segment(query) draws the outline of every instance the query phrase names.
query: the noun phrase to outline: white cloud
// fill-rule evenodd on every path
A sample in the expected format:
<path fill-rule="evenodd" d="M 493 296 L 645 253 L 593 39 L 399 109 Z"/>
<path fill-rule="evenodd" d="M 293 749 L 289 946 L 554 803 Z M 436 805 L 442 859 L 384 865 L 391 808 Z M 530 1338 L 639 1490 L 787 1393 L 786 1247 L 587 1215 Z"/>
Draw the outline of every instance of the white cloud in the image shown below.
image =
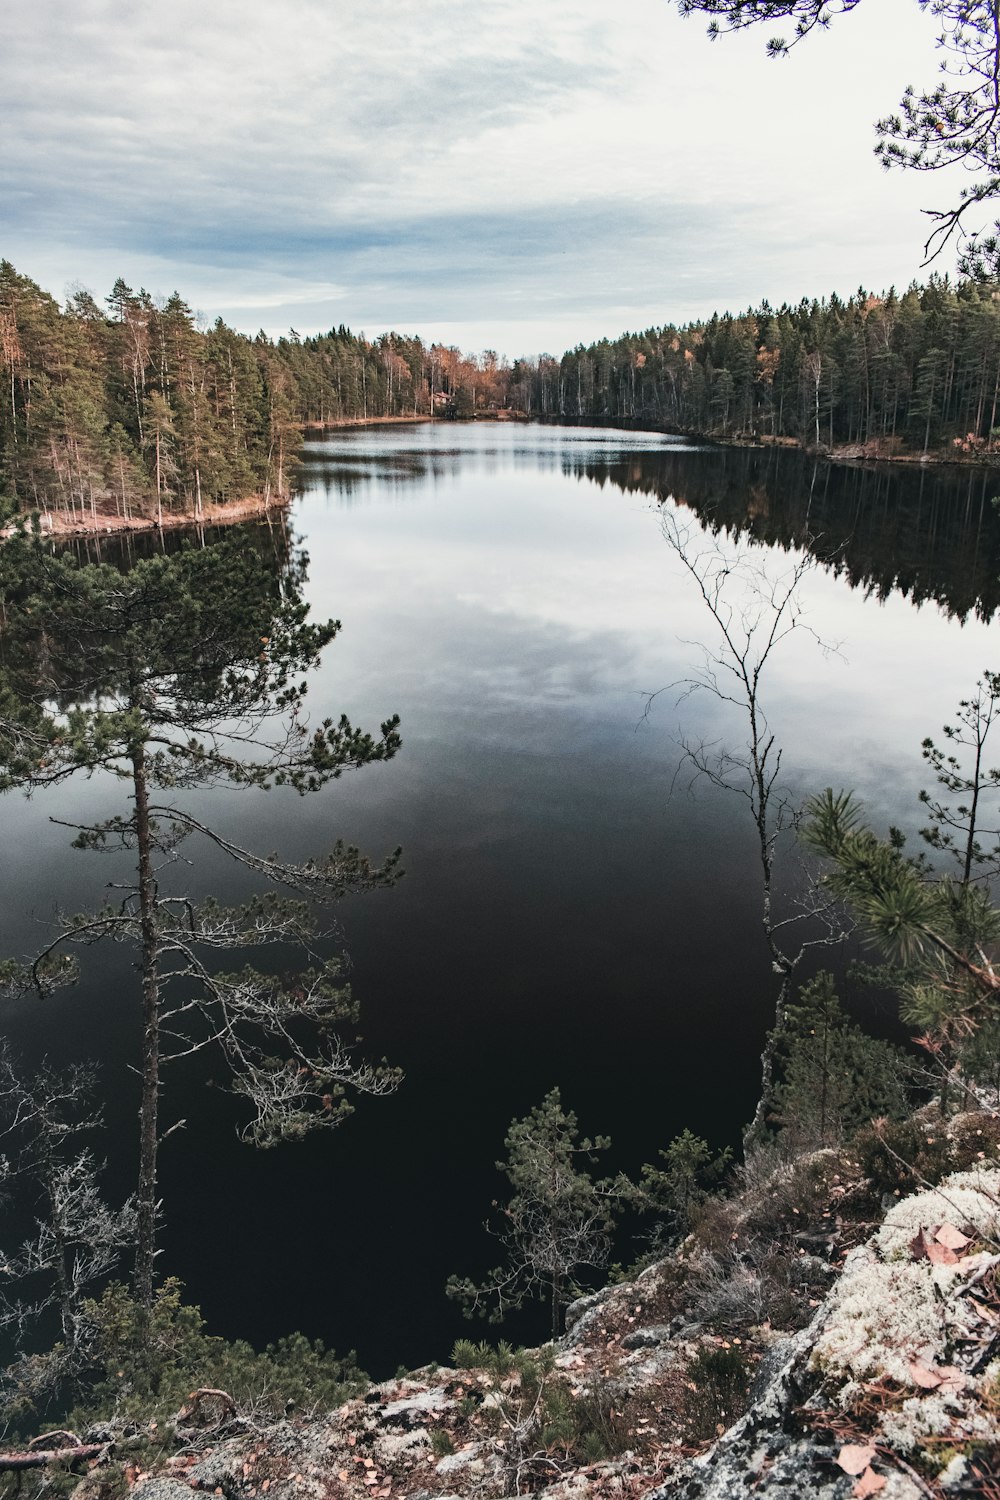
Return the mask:
<path fill-rule="evenodd" d="M 931 27 L 911 0 L 883 0 L 850 16 L 782 63 L 767 62 L 760 33 L 709 43 L 698 21 L 682 22 L 666 0 L 624 0 L 612 11 L 600 0 L 512 0 L 493 12 L 458 0 L 386 0 L 376 9 L 304 0 L 215 0 L 211 8 L 180 0 L 167 8 L 105 0 L 44 0 L 9 14 L 0 68 L 6 123 L 0 180 L 6 223 L 2 252 L 54 291 L 79 278 L 103 293 L 118 274 L 161 293 L 178 286 L 191 302 L 246 327 L 317 329 L 342 320 L 366 329 L 452 327 L 460 344 L 478 346 L 491 326 L 514 338 L 518 329 L 553 351 L 580 338 L 745 304 L 909 279 L 915 273 L 929 182 L 881 175 L 871 156 L 871 119 L 893 105 L 906 82 L 932 71 Z"/>

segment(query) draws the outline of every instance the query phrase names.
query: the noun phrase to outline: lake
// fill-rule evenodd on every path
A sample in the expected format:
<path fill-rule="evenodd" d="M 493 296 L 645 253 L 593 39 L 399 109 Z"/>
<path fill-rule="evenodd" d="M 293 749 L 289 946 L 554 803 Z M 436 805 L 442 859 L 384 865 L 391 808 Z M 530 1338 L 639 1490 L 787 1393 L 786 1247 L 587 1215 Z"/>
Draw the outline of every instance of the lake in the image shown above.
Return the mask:
<path fill-rule="evenodd" d="M 214 1331 L 264 1342 L 294 1328 L 358 1355 L 376 1375 L 446 1355 L 469 1326 L 442 1292 L 448 1272 L 478 1275 L 496 1259 L 481 1223 L 504 1185 L 493 1169 L 507 1125 L 557 1084 L 584 1131 L 613 1137 L 612 1166 L 635 1171 L 686 1124 L 718 1145 L 734 1142 L 752 1111 L 773 990 L 761 937 L 754 847 L 745 803 L 684 773 L 681 741 L 743 744 L 742 716 L 707 695 L 682 696 L 714 627 L 663 532 L 664 513 L 678 514 L 696 547 L 747 551 L 778 578 L 805 547 L 819 556 L 799 595 L 811 633 L 799 630 L 773 657 L 762 690 L 794 800 L 828 785 L 856 787 L 877 826 L 919 827 L 920 739 L 938 733 L 984 668 L 1000 668 L 996 624 L 1000 542 L 991 475 L 975 470 L 831 468 L 793 453 L 704 449 L 655 433 L 482 423 L 352 429 L 308 441 L 292 521 L 311 557 L 308 591 L 316 614 L 343 621 L 310 693 L 316 715 L 343 711 L 363 726 L 400 713 L 404 748 L 394 761 L 345 778 L 315 797 L 200 794 L 215 820 L 264 849 L 318 854 L 341 836 L 376 856 L 402 843 L 406 876 L 397 888 L 346 902 L 339 911 L 367 1053 L 403 1066 L 407 1080 L 392 1099 L 363 1101 L 345 1126 L 324 1138 L 258 1155 L 235 1140 L 232 1109 L 205 1067 L 179 1065 L 167 1084 L 165 1115 L 188 1122 L 163 1148 L 164 1271 L 180 1276 Z M 29 1057 L 98 1057 L 107 1089 L 109 1184 L 125 1190 L 134 1130 L 135 978 L 126 953 L 85 954 L 85 979 L 73 994 L 9 1007 L 7 1032 Z M 7 953 L 39 947 L 54 908 L 92 904 L 105 868 L 48 820 L 88 802 L 88 817 L 114 808 L 114 790 L 97 779 L 29 800 L 7 797 L 1 887 Z M 199 851 L 191 886 L 230 897 L 240 890 L 224 866 Z M 847 990 L 852 1010 L 884 1033 L 894 1018 L 875 997 Z M 512 1330 L 522 1338 L 545 1336 L 545 1308 Z M 794 890 L 798 856 L 789 848 L 779 881 Z"/>

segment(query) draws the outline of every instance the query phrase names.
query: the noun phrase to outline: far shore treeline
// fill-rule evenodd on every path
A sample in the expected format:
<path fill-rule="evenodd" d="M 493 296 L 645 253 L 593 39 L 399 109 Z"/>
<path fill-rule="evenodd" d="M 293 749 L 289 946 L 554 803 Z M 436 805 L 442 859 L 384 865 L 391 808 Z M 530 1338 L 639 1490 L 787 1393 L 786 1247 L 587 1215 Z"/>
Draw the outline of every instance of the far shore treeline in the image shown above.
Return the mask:
<path fill-rule="evenodd" d="M 268 502 L 287 495 L 302 430 L 307 425 L 408 417 L 516 416 L 633 423 L 736 440 L 781 440 L 884 457 L 906 452 L 990 454 L 1000 442 L 1000 293 L 995 283 L 931 281 L 903 292 L 815 300 L 630 334 L 567 352 L 508 362 L 489 350 L 477 356 L 392 332 L 370 340 L 343 327 L 315 337 L 247 337 L 218 321 L 204 328 L 178 293 L 161 302 L 118 281 L 102 304 L 88 291 L 74 291 L 63 305 L 4 260 L 0 267 L 0 490 L 10 511 L 168 520 L 172 515 L 202 515 L 253 496 Z"/>

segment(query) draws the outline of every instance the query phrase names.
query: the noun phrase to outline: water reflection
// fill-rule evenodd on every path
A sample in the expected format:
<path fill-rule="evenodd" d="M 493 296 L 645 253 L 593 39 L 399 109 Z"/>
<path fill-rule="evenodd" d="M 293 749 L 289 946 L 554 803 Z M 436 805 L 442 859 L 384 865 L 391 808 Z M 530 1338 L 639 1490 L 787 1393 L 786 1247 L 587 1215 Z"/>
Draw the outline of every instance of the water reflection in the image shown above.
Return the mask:
<path fill-rule="evenodd" d="M 294 531 L 288 511 L 276 508 L 267 520 L 242 521 L 236 527 L 194 525 L 167 529 L 162 532 L 153 527 L 134 533 L 112 533 L 75 536 L 50 542 L 52 549 L 70 553 L 81 563 L 104 563 L 126 573 L 140 560 L 161 554 L 172 554 L 182 549 L 192 548 L 205 549 L 235 532 L 241 537 L 241 545 L 252 549 L 279 571 L 301 567 L 301 560 L 296 560 Z"/>
<path fill-rule="evenodd" d="M 1000 475 L 984 468 L 829 464 L 780 450 L 667 451 L 644 452 L 622 461 L 563 455 L 565 473 L 689 507 L 710 532 L 774 547 L 811 550 L 835 576 L 884 600 L 895 591 L 917 605 L 932 601 L 960 620 L 972 616 L 988 622 L 1000 605 L 1000 517 L 991 500 L 1000 489 Z"/>
<path fill-rule="evenodd" d="M 834 470 L 789 454 L 704 450 L 655 434 L 478 425 L 357 430 L 308 442 L 290 525 L 309 547 L 312 615 L 345 624 L 312 692 L 313 708 L 369 724 L 398 709 L 405 743 L 398 759 L 307 800 L 205 794 L 207 811 L 236 837 L 301 858 L 339 834 L 367 849 L 403 846 L 408 878 L 382 902 L 362 897 L 344 916 L 368 1054 L 392 1056 L 408 1073 L 400 1094 L 360 1112 L 328 1145 L 250 1156 L 219 1123 L 212 1089 L 193 1083 L 183 1105 L 190 1130 L 171 1139 L 164 1198 L 187 1206 L 168 1220 L 166 1266 L 185 1280 L 219 1331 L 245 1335 L 248 1306 L 264 1341 L 297 1326 L 360 1355 L 378 1373 L 446 1354 L 465 1327 L 441 1294 L 449 1271 L 485 1272 L 494 1250 L 480 1230 L 506 1125 L 558 1082 L 586 1131 L 611 1133 L 620 1166 L 634 1168 L 685 1125 L 723 1145 L 752 1111 L 760 1040 L 770 1018 L 770 978 L 760 942 L 755 855 L 740 808 L 724 797 L 673 795 L 678 730 L 716 740 L 737 732 L 715 706 L 663 695 L 644 721 L 642 693 L 683 677 L 707 625 L 661 539 L 661 507 L 676 502 L 729 542 L 821 549 L 826 565 L 809 576 L 806 606 L 821 633 L 843 641 L 843 656 L 829 661 L 809 647 L 783 656 L 768 695 L 796 796 L 828 784 L 853 784 L 872 804 L 874 820 L 904 822 L 923 774 L 918 747 L 992 658 L 999 565 L 991 480 L 980 472 Z M 28 949 L 54 903 L 77 910 L 87 873 L 45 814 L 72 815 L 56 793 L 48 805 L 12 803 L 5 809 L 6 859 L 0 863 L 0 910 Z M 115 956 L 96 984 L 62 1007 L 18 1018 L 40 1048 L 128 1055 L 134 1042 L 122 1000 L 132 976 Z M 238 1259 L 227 1227 L 252 1214 L 296 1233 L 253 1235 Z M 120 1143 L 132 1141 L 134 1102 L 126 1096 L 108 1106 Z M 228 898 L 223 867 L 207 861 L 195 872 L 205 889 Z M 122 544 L 119 566 L 159 541 L 153 536 Z M 267 528 L 248 527 L 250 546 L 284 546 Z M 276 1291 L 262 1307 L 258 1288 L 265 1277 Z"/>

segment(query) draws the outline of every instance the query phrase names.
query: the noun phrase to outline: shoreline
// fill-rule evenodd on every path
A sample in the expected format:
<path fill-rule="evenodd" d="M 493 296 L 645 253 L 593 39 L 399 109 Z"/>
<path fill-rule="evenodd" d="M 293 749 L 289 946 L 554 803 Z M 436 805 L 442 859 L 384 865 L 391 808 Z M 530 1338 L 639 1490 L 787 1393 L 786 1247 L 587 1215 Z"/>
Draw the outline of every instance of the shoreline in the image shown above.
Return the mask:
<path fill-rule="evenodd" d="M 841 444 L 832 448 L 788 436 L 729 434 L 677 428 L 652 419 L 620 417 L 559 417 L 548 415 L 531 417 L 530 421 L 550 426 L 589 427 L 605 430 L 657 433 L 720 449 L 738 449 L 761 452 L 778 451 L 800 454 L 829 464 L 850 465 L 962 467 L 987 469 L 1000 467 L 1000 447 L 987 451 L 955 445 L 928 451 L 905 450 L 892 452 L 878 451 L 878 444 Z"/>
<path fill-rule="evenodd" d="M 905 451 L 887 452 L 871 451 L 867 444 L 842 444 L 833 448 L 815 446 L 795 438 L 766 436 L 753 439 L 732 439 L 718 436 L 704 435 L 704 440 L 721 447 L 743 448 L 764 451 L 777 449 L 788 452 L 796 452 L 823 462 L 845 466 L 947 466 L 988 469 L 1000 466 L 1000 450 L 986 452 L 952 447 L 927 451 Z"/>
<path fill-rule="evenodd" d="M 519 410 L 498 409 L 478 412 L 474 415 L 448 416 L 437 414 L 416 414 L 339 418 L 324 421 L 310 420 L 302 424 L 304 431 L 333 431 L 343 429 L 391 425 L 419 425 L 426 424 L 456 426 L 474 422 L 507 423 L 529 423 L 538 420 Z"/>
<path fill-rule="evenodd" d="M 324 421 L 310 420 L 302 424 L 304 431 L 329 431 L 359 427 L 391 425 L 412 425 L 428 423 L 438 424 L 448 419 L 426 414 L 398 415 L 338 418 Z"/>
<path fill-rule="evenodd" d="M 39 512 L 40 536 L 58 539 L 136 535 L 176 530 L 223 526 L 255 520 L 269 520 L 272 514 L 285 512 L 295 498 L 292 493 L 268 498 L 259 494 L 221 504 L 205 503 L 200 516 L 188 511 L 165 511 L 161 522 L 149 516 L 124 517 L 120 512 L 98 511 L 96 515 L 56 511 Z M 946 466 L 987 469 L 1000 467 L 1000 451 L 989 453 L 947 450 L 926 453 L 883 453 L 863 451 L 866 445 L 843 445 L 838 448 L 817 450 L 795 438 L 747 438 L 675 431 L 668 434 L 721 448 L 795 452 L 832 465 L 851 466 Z M 433 415 L 340 418 L 303 423 L 303 434 L 381 426 L 454 425 L 456 419 Z M 665 432 L 665 427 L 641 424 L 637 419 L 541 419 L 540 425 L 574 427 L 585 425 L 615 430 Z M 480 414 L 468 420 L 529 423 L 540 420 L 520 413 Z M 0 531 L 0 541 L 17 533 L 17 523 L 9 522 Z M 21 517 L 27 530 L 29 517 Z"/>
<path fill-rule="evenodd" d="M 154 517 L 138 516 L 124 517 L 119 512 L 82 515 L 68 512 L 39 512 L 39 536 L 58 538 L 105 536 L 140 535 L 171 530 L 218 526 L 256 519 L 264 520 L 287 510 L 293 498 L 291 494 L 267 498 L 262 495 L 249 496 L 223 505 L 215 504 L 203 505 L 200 516 L 190 512 L 165 512 L 161 523 Z M 0 533 L 2 539 L 14 535 L 18 529 L 17 525 L 8 523 Z M 30 527 L 26 524 L 25 531 L 31 535 Z"/>

